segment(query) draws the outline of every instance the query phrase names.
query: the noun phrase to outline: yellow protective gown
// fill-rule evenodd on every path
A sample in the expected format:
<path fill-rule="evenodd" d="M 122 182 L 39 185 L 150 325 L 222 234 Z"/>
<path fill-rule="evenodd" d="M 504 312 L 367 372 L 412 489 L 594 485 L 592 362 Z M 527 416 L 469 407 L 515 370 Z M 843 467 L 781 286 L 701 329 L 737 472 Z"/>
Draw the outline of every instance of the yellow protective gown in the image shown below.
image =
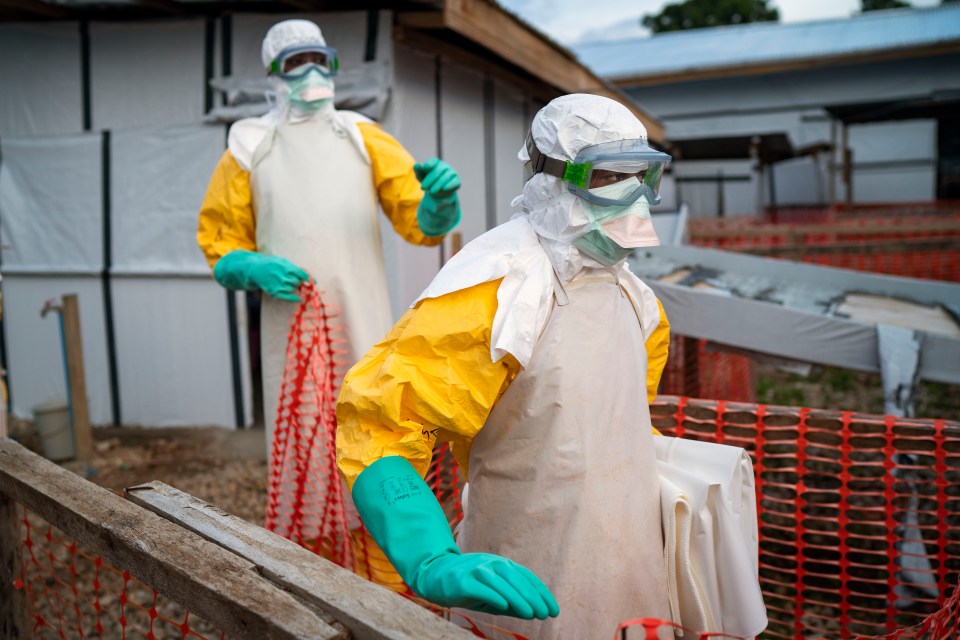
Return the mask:
<path fill-rule="evenodd" d="M 490 342 L 500 280 L 494 280 L 436 298 L 425 299 L 406 312 L 382 342 L 378 344 L 346 375 L 338 402 L 338 464 L 350 490 L 360 473 L 383 456 L 398 455 L 406 458 L 423 476 L 429 467 L 435 443 L 449 442 L 453 453 L 468 476 L 470 447 L 496 403 L 522 368 L 509 354 L 496 363 L 491 361 Z M 648 401 L 653 402 L 668 356 L 669 322 L 658 300 L 660 322 L 646 342 L 648 364 L 646 386 Z"/>
<path fill-rule="evenodd" d="M 200 212 L 197 239 L 211 267 L 226 254 L 238 248 L 286 258 L 307 271 L 318 285 L 325 303 L 336 311 L 345 333 L 348 365 L 352 364 L 389 330 L 391 321 L 377 215 L 378 204 L 401 237 L 413 244 L 433 246 L 442 238 L 422 235 L 415 215 L 423 193 L 413 171 L 414 159 L 392 136 L 357 114 L 331 110 L 308 119 L 268 124 L 263 118 L 241 121 L 231 129 L 230 148 L 224 153 L 213 174 Z M 289 318 L 297 305 L 265 296 L 261 309 L 261 353 L 267 446 L 271 447 L 285 357 Z M 372 543 L 353 540 L 354 546 L 365 546 L 370 553 L 363 561 L 379 581 L 400 589 L 400 581 Z M 347 509 L 348 521 L 357 521 L 351 503 Z M 323 441 L 318 447 L 334 446 Z"/>
<path fill-rule="evenodd" d="M 667 355 L 670 327 L 658 301 L 658 325 L 643 342 L 635 311 L 611 273 L 567 284 L 573 304 L 556 306 L 526 370 L 510 355 L 492 363 L 490 345 L 500 279 L 420 301 L 346 377 L 338 406 L 338 462 L 349 487 L 369 465 L 385 456 L 400 455 L 425 475 L 436 442 L 448 442 L 471 482 L 470 500 L 459 541 L 465 552 L 479 551 L 507 556 L 539 574 L 561 602 L 561 618 L 545 622 L 527 622 L 466 611 L 468 616 L 537 639 L 609 637 L 618 622 L 639 613 L 666 618 L 668 612 L 659 523 L 659 493 L 649 431 L 647 403 L 654 398 Z M 614 413 L 604 422 L 602 406 L 573 401 L 578 392 L 600 402 L 610 389 L 609 381 L 592 373 L 605 363 L 631 380 L 646 371 L 647 397 L 639 401 L 630 390 L 619 387 L 612 392 L 621 399 L 604 410 Z M 593 314 L 603 305 L 613 341 L 593 340 L 608 352 L 589 354 L 594 360 L 582 370 L 577 337 L 596 326 Z M 611 530 L 632 548 L 636 568 L 621 565 L 623 559 L 597 550 L 608 545 Z M 584 482 L 554 482 L 571 474 L 578 465 L 584 467 Z M 534 525 L 508 515 L 543 511 Z M 625 424 L 612 415 L 634 415 L 636 424 Z M 602 421 L 604 437 L 592 434 Z M 524 501 L 531 495 L 537 495 L 536 507 Z M 572 507 L 579 502 L 594 514 Z M 547 513 L 557 520 L 544 525 Z"/>

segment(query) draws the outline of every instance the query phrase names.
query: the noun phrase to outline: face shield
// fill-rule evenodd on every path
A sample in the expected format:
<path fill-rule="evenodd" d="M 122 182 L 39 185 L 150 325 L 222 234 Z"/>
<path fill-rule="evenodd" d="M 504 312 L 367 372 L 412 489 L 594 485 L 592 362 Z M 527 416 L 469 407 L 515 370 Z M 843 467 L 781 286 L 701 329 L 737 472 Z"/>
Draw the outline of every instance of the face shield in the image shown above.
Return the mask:
<path fill-rule="evenodd" d="M 268 75 L 276 76 L 286 81 L 300 80 L 313 70 L 317 71 L 326 78 L 336 76 L 339 69 L 339 62 L 336 50 L 330 47 L 315 45 L 299 45 L 285 48 L 272 60 L 268 69 Z"/>
<path fill-rule="evenodd" d="M 589 146 L 582 149 L 572 162 L 551 158 L 540 152 L 531 135 L 527 136 L 526 147 L 530 160 L 524 166 L 524 179 L 529 180 L 535 173 L 543 173 L 561 178 L 568 191 L 593 204 L 614 207 L 625 207 L 634 203 L 643 195 L 651 206 L 661 201 L 658 192 L 664 169 L 671 160 L 668 154 L 655 150 L 643 139 L 618 140 Z"/>

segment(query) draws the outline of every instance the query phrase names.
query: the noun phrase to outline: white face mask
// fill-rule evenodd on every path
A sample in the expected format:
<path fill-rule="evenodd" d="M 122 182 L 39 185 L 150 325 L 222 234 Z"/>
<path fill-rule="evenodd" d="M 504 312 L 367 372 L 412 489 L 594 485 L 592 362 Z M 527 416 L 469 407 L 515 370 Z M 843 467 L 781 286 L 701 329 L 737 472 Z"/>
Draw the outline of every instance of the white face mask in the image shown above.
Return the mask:
<path fill-rule="evenodd" d="M 644 195 L 629 205 L 619 206 L 602 205 L 582 200 L 582 204 L 595 223 L 599 224 L 604 234 L 622 248 L 631 248 L 660 245 L 654 230 L 650 214 L 650 206 Z M 623 197 L 636 190 L 640 182 L 635 176 L 613 184 L 591 189 L 590 192 L 602 197 L 615 199 Z"/>
<path fill-rule="evenodd" d="M 332 80 L 314 69 L 302 77 L 294 80 L 285 81 L 290 104 L 300 111 L 308 113 L 314 113 L 319 110 L 330 100 L 334 97 L 334 85 Z"/>

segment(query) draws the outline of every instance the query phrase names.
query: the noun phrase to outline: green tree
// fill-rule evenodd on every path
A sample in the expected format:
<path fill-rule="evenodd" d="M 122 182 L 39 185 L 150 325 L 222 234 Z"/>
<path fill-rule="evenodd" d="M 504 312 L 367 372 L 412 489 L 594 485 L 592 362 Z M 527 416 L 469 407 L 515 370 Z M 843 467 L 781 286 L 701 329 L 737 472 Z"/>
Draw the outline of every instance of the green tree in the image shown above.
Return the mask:
<path fill-rule="evenodd" d="M 779 21 L 779 10 L 767 6 L 768 0 L 685 0 L 683 1 L 666 5 L 659 14 L 647 14 L 642 17 L 641 24 L 655 33 L 764 21 Z"/>
<path fill-rule="evenodd" d="M 909 3 L 902 0 L 861 0 L 861 8 L 862 12 L 874 11 L 890 9 L 905 8 L 912 7 Z"/>

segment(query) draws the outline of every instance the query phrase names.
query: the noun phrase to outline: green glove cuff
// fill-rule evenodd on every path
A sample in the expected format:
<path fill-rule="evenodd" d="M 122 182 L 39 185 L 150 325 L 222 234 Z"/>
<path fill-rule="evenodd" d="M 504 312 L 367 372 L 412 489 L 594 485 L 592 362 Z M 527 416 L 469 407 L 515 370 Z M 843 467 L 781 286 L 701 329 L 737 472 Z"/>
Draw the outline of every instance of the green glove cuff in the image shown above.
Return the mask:
<path fill-rule="evenodd" d="M 418 226 L 423 234 L 429 237 L 443 236 L 458 225 L 462 217 L 458 196 L 454 194 L 444 199 L 425 192 L 417 211 Z"/>
<path fill-rule="evenodd" d="M 245 250 L 234 250 L 222 257 L 214 266 L 214 277 L 218 283 L 230 290 L 251 290 L 260 289 L 273 298 L 294 302 L 300 302 L 296 291 L 302 283 L 309 280 L 309 275 L 303 270 L 284 258 L 262 254 Z"/>
<path fill-rule="evenodd" d="M 454 540 L 446 517 L 429 487 L 407 460 L 397 455 L 380 459 L 362 472 L 354 484 L 352 495 L 359 514 L 371 535 L 384 551 L 406 583 L 417 591 L 417 575 L 421 566 L 437 556 L 461 553 Z"/>
<path fill-rule="evenodd" d="M 232 290 L 254 290 L 260 287 L 250 278 L 251 264 L 259 262 L 260 255 L 250 251 L 238 249 L 230 252 L 219 259 L 214 268 L 213 273 L 215 280 L 225 288 Z"/>
<path fill-rule="evenodd" d="M 358 512 L 371 535 L 380 546 L 406 583 L 420 596 L 442 606 L 457 606 L 527 619 L 536 618 L 542 619 L 559 614 L 559 608 L 548 588 L 530 571 L 506 558 L 488 553 L 462 553 L 455 543 L 446 517 L 430 489 L 410 463 L 399 457 L 393 456 L 380 459 L 362 472 L 356 480 L 352 493 Z"/>

